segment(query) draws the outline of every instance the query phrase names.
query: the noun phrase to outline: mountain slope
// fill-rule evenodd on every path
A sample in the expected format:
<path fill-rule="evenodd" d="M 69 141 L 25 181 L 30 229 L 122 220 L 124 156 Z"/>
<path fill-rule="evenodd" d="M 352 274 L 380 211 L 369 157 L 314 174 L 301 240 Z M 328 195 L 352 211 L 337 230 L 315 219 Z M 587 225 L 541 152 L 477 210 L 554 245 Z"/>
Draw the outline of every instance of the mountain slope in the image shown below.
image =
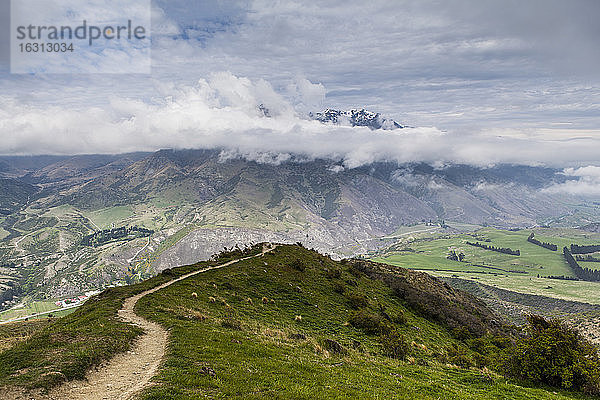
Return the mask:
<path fill-rule="evenodd" d="M 10 179 L 0 178 L 0 216 L 5 215 L 9 215 L 17 211 L 27 203 L 30 197 L 39 191 L 39 188 L 15 179 Z"/>
<path fill-rule="evenodd" d="M 217 150 L 163 150 L 152 154 L 128 154 L 120 156 L 85 156 L 31 159 L 3 158 L 11 170 L 21 171 L 21 177 L 10 181 L 26 188 L 32 182 L 42 189 L 29 198 L 22 196 L 7 209 L 8 217 L 0 220 L 5 244 L 0 250 L 0 264 L 20 265 L 6 272 L 39 297 L 54 297 L 77 294 L 118 282 L 124 283 L 142 279 L 173 265 L 194 263 L 227 246 L 265 241 L 296 242 L 339 256 L 364 253 L 387 244 L 379 239 L 396 231 L 399 226 L 441 220 L 502 227 L 529 226 L 541 223 L 564 222 L 562 215 L 574 220 L 582 209 L 590 221 L 599 213 L 597 208 L 582 206 L 580 200 L 561 195 L 545 193 L 540 189 L 566 178 L 553 169 L 505 166 L 484 169 L 465 166 L 432 167 L 422 164 L 399 165 L 394 163 L 378 163 L 348 170 L 338 163 L 326 160 L 293 160 L 277 165 L 225 158 Z M 97 230 L 124 226 L 140 226 L 156 231 L 152 238 L 115 242 L 94 249 L 79 245 L 81 238 Z"/>
<path fill-rule="evenodd" d="M 407 299 L 380 280 L 369 277 L 369 266 L 361 261 L 338 262 L 298 246 L 280 246 L 271 253 L 223 268 L 196 275 L 141 298 L 135 309 L 137 313 L 161 325 L 170 332 L 168 351 L 155 385 L 141 394 L 143 399 L 194 399 L 199 397 L 328 399 L 359 398 L 437 399 L 441 396 L 462 399 L 511 398 L 515 399 L 578 398 L 573 394 L 519 386 L 484 369 L 468 368 L 487 362 L 467 344 L 452 335 L 449 326 L 432 315 L 425 318 L 418 303 L 406 303 Z M 98 364 L 115 353 L 126 351 L 139 329 L 120 322 L 116 314 L 124 299 L 194 270 L 256 253 L 260 246 L 246 252 L 234 251 L 207 263 L 170 270 L 142 284 L 109 290 L 88 302 L 78 312 L 59 320 L 0 354 L 0 381 L 6 391 L 28 384 L 34 387 L 52 387 L 66 380 L 81 378 L 84 370 Z M 473 297 L 452 289 L 437 280 L 409 271 L 398 270 L 407 278 L 413 290 L 430 293 L 438 303 L 460 308 L 492 332 L 500 332 L 498 327 L 483 315 L 493 315 Z M 52 359 L 46 356 L 51 347 Z"/>

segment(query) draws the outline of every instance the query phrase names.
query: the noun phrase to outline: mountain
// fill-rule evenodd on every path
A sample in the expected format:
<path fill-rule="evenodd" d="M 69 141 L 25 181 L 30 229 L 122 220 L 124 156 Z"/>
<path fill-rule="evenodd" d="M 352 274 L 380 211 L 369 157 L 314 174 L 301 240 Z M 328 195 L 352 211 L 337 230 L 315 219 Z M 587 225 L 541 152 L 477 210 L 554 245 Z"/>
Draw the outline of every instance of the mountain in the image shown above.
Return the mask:
<path fill-rule="evenodd" d="M 0 178 L 0 216 L 5 215 L 9 215 L 21 209 L 29 200 L 32 196 L 40 190 L 37 187 L 16 179 L 10 179 Z"/>
<path fill-rule="evenodd" d="M 32 159 L 7 158 L 2 160 L 20 174 L 4 182 L 8 196 L 0 197 L 0 207 L 8 214 L 0 222 L 0 239 L 5 245 L 0 251 L 0 264 L 10 264 L 0 279 L 0 284 L 10 282 L 37 296 L 51 298 L 79 293 L 115 283 L 127 283 L 147 277 L 173 265 L 189 264 L 207 258 L 224 247 L 267 241 L 301 243 L 326 253 L 340 256 L 364 253 L 390 243 L 386 238 L 402 226 L 446 221 L 445 230 L 452 233 L 454 222 L 505 228 L 533 226 L 537 224 L 566 224 L 583 212 L 589 220 L 598 213 L 596 208 L 583 206 L 580 200 L 563 195 L 546 193 L 542 189 L 567 178 L 553 169 L 502 165 L 486 169 L 457 165 L 437 169 L 425 164 L 380 163 L 349 169 L 329 160 L 292 160 L 279 165 L 263 164 L 243 159 L 223 160 L 217 150 L 162 150 L 157 152 L 107 156 L 84 155 L 71 157 Z M 153 230 L 152 236 L 110 241 L 94 248 L 81 245 L 81 239 L 95 230 L 137 226 Z"/>
<path fill-rule="evenodd" d="M 345 111 L 331 109 L 327 109 L 322 112 L 312 113 L 309 115 L 314 119 L 324 123 L 330 123 L 338 125 L 351 126 L 364 126 L 374 130 L 378 129 L 389 130 L 400 129 L 405 127 L 391 119 L 383 117 L 380 113 L 376 113 L 363 109 L 353 109 Z"/>
<path fill-rule="evenodd" d="M 600 233 L 600 222 L 596 222 L 596 223 L 589 224 L 581 227 L 579 229 L 590 232 L 596 232 Z"/>

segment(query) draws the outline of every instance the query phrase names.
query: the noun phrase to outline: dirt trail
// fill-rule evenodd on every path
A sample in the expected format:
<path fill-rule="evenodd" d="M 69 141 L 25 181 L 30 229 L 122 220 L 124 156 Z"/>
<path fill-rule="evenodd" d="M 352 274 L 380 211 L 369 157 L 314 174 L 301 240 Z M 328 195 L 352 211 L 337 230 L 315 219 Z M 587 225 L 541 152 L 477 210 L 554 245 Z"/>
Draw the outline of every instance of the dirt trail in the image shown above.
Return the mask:
<path fill-rule="evenodd" d="M 275 248 L 265 246 L 260 254 L 233 260 L 229 262 L 190 273 L 132 297 L 126 299 L 118 315 L 125 321 L 144 328 L 145 332 L 136 342 L 131 351 L 117 355 L 96 370 L 88 373 L 84 381 L 68 382 L 50 392 L 47 398 L 54 400 L 102 400 L 106 399 L 115 400 L 125 400 L 129 399 L 151 384 L 151 379 L 157 372 L 165 353 L 169 333 L 159 325 L 134 314 L 134 308 L 138 300 L 147 295 L 195 275 L 212 270 L 225 267 L 238 262 L 263 255 Z"/>

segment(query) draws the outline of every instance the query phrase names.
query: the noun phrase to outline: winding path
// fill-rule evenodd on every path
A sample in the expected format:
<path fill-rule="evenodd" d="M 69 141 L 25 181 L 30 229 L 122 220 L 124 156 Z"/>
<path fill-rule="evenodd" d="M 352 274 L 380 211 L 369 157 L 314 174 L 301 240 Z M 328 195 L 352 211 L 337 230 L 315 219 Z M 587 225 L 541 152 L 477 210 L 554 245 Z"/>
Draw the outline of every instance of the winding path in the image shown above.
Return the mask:
<path fill-rule="evenodd" d="M 134 307 L 141 298 L 192 276 L 212 270 L 222 268 L 241 261 L 261 256 L 275 248 L 275 246 L 265 246 L 260 254 L 230 261 L 226 263 L 192 272 L 132 297 L 126 299 L 122 308 L 119 312 L 120 318 L 126 322 L 134 324 L 143 328 L 145 332 L 136 342 L 131 351 L 117 355 L 96 370 L 90 371 L 84 381 L 68 382 L 50 392 L 48 398 L 54 400 L 109 400 L 128 400 L 145 388 L 151 385 L 151 379 L 157 372 L 165 354 L 168 338 L 168 332 L 158 324 L 147 320 L 135 314 Z"/>

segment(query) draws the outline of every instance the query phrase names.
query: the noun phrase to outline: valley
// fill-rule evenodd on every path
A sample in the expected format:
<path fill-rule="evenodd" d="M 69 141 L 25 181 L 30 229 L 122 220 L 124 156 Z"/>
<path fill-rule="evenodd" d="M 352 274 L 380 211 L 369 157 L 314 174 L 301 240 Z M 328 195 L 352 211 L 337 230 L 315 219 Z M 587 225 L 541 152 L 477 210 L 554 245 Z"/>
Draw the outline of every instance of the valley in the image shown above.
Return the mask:
<path fill-rule="evenodd" d="M 373 260 L 403 267 L 426 271 L 434 276 L 467 279 L 508 290 L 529 294 L 535 294 L 568 300 L 600 304 L 600 283 L 561 279 L 555 279 L 561 277 L 575 279 L 574 275 L 562 254 L 562 248 L 573 244 L 591 244 L 600 243 L 600 234 L 575 229 L 559 228 L 542 228 L 515 230 L 509 231 L 490 228 L 482 228 L 473 232 L 458 234 L 420 232 L 400 240 L 394 244 L 371 255 Z M 468 241 L 520 250 L 520 256 L 504 254 L 468 245 Z M 541 241 L 555 243 L 558 247 L 558 251 L 552 251 L 526 241 L 531 233 L 535 231 L 535 238 Z M 451 251 L 464 254 L 464 261 L 447 259 Z M 597 263 L 583 263 L 590 268 L 600 268 Z M 452 222 L 447 222 L 448 227 L 446 231 L 452 229 Z"/>
<path fill-rule="evenodd" d="M 557 230 L 573 226 L 572 219 L 589 223 L 600 217 L 600 205 L 574 197 L 546 193 L 540 189 L 567 179 L 552 169 L 506 166 L 484 169 L 462 166 L 434 169 L 424 164 L 398 165 L 383 163 L 348 170 L 326 160 L 292 161 L 278 165 L 258 163 L 241 159 L 224 159 L 218 151 L 192 150 L 163 150 L 155 153 L 134 153 L 114 156 L 30 157 L 5 157 L 1 182 L 5 195 L 2 205 L 4 213 L 0 220 L 0 289 L 4 310 L 19 305 L 22 310 L 36 310 L 39 304 L 56 301 L 112 286 L 138 282 L 174 265 L 190 264 L 210 257 L 223 249 L 263 242 L 300 243 L 338 258 L 357 255 L 376 256 L 392 264 L 428 270 L 438 276 L 469 275 L 491 285 L 571 299 L 594 302 L 593 285 L 573 287 L 570 281 L 551 282 L 552 290 L 543 289 L 545 280 L 533 273 L 547 261 L 541 276 L 565 274 L 564 266 L 552 256 L 529 253 L 516 260 L 493 257 L 488 260 L 473 258 L 464 264 L 445 259 L 451 239 L 441 239 L 440 235 L 471 234 L 491 225 L 503 230 L 519 227 L 550 225 Z M 131 236 L 93 246 L 83 245 L 82 240 L 95 232 L 121 228 L 153 231 L 148 237 Z M 400 248 L 414 237 L 418 248 L 414 253 Z M 0 313 L 0 320 L 8 320 L 27 312 Z M 505 272 L 526 268 L 527 274 Z M 428 235 L 433 235 L 432 248 L 427 247 Z M 487 262 L 489 266 L 475 266 Z"/>

